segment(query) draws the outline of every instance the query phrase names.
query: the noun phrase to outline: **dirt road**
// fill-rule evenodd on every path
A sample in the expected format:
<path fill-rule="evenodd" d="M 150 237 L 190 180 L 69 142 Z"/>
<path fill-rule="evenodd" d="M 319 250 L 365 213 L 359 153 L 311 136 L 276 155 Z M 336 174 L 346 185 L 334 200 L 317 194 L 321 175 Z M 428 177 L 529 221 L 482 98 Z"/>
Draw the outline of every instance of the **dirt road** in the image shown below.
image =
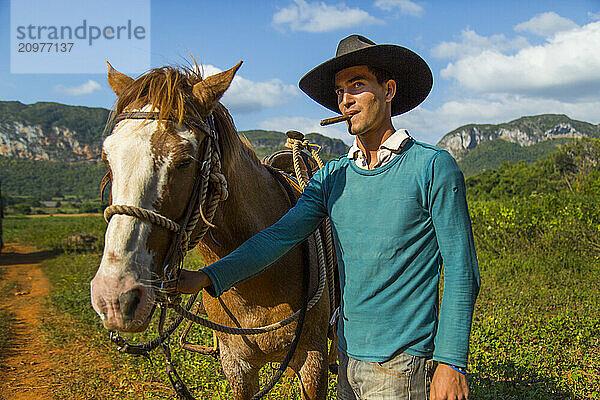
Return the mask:
<path fill-rule="evenodd" d="M 52 399 L 53 373 L 53 363 L 52 358 L 54 350 L 49 347 L 39 332 L 39 327 L 44 316 L 44 299 L 49 289 L 48 281 L 40 268 L 40 262 L 53 255 L 49 252 L 36 252 L 31 249 L 15 244 L 7 244 L 0 255 L 1 282 L 0 287 L 4 289 L 0 295 L 0 307 L 12 313 L 12 337 L 7 348 L 2 350 L 0 365 L 0 398 L 14 400 Z"/>

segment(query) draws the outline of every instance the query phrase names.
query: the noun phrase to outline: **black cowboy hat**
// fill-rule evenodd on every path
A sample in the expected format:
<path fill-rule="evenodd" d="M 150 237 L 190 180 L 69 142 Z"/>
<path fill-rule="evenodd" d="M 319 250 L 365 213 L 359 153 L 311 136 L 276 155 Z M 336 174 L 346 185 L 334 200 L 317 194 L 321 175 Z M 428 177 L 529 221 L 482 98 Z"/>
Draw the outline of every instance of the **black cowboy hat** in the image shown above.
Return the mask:
<path fill-rule="evenodd" d="M 387 44 L 377 45 L 369 39 L 359 35 L 351 35 L 341 40 L 338 45 L 335 57 L 319 65 L 302 77 L 299 83 L 300 88 L 311 98 L 325 107 L 335 112 L 340 113 L 335 92 L 335 74 L 341 70 L 352 66 L 365 65 L 374 67 L 388 71 L 396 82 L 397 87 L 396 94 L 392 101 L 392 116 L 401 114 L 418 106 L 427 96 L 432 88 L 433 78 L 430 68 L 422 58 L 411 50 L 400 46 Z"/>

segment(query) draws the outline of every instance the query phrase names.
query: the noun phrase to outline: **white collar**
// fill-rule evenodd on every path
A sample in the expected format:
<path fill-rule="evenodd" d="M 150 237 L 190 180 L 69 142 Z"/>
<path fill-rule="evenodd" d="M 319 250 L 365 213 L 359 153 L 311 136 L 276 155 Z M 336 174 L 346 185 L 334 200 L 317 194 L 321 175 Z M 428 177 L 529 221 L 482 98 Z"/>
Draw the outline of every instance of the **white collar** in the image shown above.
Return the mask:
<path fill-rule="evenodd" d="M 405 139 L 410 138 L 408 131 L 404 129 L 397 130 L 381 144 L 378 150 L 380 150 L 384 148 L 391 151 L 398 151 Z M 356 159 L 357 156 L 360 155 L 364 158 L 361 150 L 358 146 L 357 142 L 357 138 L 355 138 L 353 143 L 348 152 L 347 157 L 350 159 Z"/>

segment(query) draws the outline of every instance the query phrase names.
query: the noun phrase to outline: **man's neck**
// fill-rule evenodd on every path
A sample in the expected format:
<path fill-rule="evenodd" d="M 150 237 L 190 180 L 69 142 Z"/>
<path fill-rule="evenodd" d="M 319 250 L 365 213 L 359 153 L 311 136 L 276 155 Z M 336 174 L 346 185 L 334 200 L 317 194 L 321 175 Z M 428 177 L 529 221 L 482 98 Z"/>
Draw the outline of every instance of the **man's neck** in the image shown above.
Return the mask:
<path fill-rule="evenodd" d="M 382 144 L 395 132 L 395 130 L 391 123 L 383 128 L 376 131 L 365 133 L 357 136 L 357 144 L 365 156 L 370 169 L 377 163 L 377 152 Z"/>

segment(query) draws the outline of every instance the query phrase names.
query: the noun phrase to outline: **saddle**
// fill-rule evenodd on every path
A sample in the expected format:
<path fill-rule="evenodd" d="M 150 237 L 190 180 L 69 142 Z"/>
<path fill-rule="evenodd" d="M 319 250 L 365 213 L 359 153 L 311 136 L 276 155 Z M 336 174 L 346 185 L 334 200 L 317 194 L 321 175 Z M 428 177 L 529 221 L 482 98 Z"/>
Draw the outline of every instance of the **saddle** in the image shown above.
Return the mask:
<path fill-rule="evenodd" d="M 293 152 L 289 147 L 278 151 L 268 156 L 265 157 L 260 161 L 264 164 L 272 167 L 296 178 L 297 179 L 302 178 L 296 176 L 293 159 Z M 305 179 L 309 179 L 317 172 L 319 168 L 316 161 L 304 148 L 300 153 L 301 157 L 300 162 L 300 168 Z"/>
<path fill-rule="evenodd" d="M 286 189 L 289 196 L 291 188 L 294 188 L 298 197 L 300 196 L 302 190 L 297 183 L 301 180 L 307 183 L 313 175 L 319 170 L 319 163 L 307 149 L 310 145 L 305 139 L 302 133 L 295 131 L 289 131 L 285 134 L 289 137 L 286 143 L 286 149 L 280 150 L 268 156 L 264 157 L 261 161 L 274 175 Z M 337 278 L 338 271 L 335 251 L 333 251 L 333 240 L 329 218 L 327 218 L 319 228 L 321 235 L 323 247 L 329 251 L 326 251 L 328 280 L 334 289 L 333 296 L 333 306 L 330 311 L 330 317 L 335 321 L 334 314 L 335 308 L 339 307 L 340 299 L 340 293 L 339 282 Z M 298 160 L 299 172 L 302 176 L 297 176 L 297 169 L 294 164 L 293 147 L 295 141 L 300 141 L 302 149 Z M 334 333 L 334 329 L 330 329 L 328 336 L 333 337 Z"/>

